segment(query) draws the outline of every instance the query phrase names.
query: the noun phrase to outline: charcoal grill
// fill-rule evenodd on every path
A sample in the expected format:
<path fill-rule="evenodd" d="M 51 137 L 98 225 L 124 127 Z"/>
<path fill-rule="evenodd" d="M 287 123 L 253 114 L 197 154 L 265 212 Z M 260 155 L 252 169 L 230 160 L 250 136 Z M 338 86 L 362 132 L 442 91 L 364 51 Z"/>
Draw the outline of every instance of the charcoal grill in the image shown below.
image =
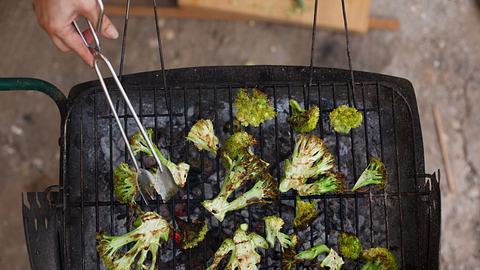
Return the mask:
<path fill-rule="evenodd" d="M 285 230 L 295 232 L 291 222 L 294 216 L 295 195 L 292 191 L 282 194 L 279 200 L 271 205 L 255 205 L 228 215 L 221 224 L 199 204 L 205 199 L 210 199 L 217 194 L 224 172 L 218 160 L 198 151 L 183 139 L 196 119 L 210 118 L 221 141 L 228 137 L 229 124 L 233 118 L 232 102 L 239 87 L 256 87 L 266 92 L 272 99 L 278 114 L 277 118 L 249 131 L 259 140 L 255 153 L 271 163 L 272 175 L 281 178 L 281 161 L 290 155 L 294 140 L 294 133 L 285 121 L 289 113 L 288 100 L 293 97 L 308 106 L 315 105 L 320 106 L 321 120 L 313 133 L 323 138 L 336 157 L 338 170 L 346 174 L 347 185 L 351 188 L 372 156 L 380 157 L 387 167 L 389 180 L 384 190 L 371 189 L 367 191 L 309 197 L 317 203 L 320 215 L 306 231 L 297 232 L 301 240 L 299 250 L 323 242 L 335 248 L 339 231 L 348 231 L 357 234 L 366 247 L 384 246 L 393 251 L 403 269 L 438 269 L 440 222 L 439 172 L 425 173 L 422 135 L 414 89 L 407 80 L 379 74 L 327 68 L 287 66 L 240 66 L 204 67 L 164 70 L 162 58 L 162 70 L 128 75 L 121 75 L 121 80 L 144 125 L 155 129 L 155 142 L 163 149 L 168 150 L 174 162 L 182 160 L 190 164 L 191 168 L 186 187 L 166 204 L 159 199 L 150 201 L 148 206 L 138 200 L 143 210 L 154 210 L 166 216 L 182 216 L 189 220 L 194 217 L 206 218 L 211 228 L 204 242 L 194 250 L 182 251 L 171 241 L 159 251 L 158 269 L 204 269 L 223 239 L 230 236 L 240 223 L 248 223 L 253 231 L 263 233 L 263 215 L 278 214 L 287 221 Z M 129 160 L 124 145 L 98 81 L 86 82 L 73 87 L 67 100 L 54 86 L 41 81 L 12 79 L 0 81 L 0 89 L 30 89 L 44 91 L 55 100 L 62 116 L 60 143 L 61 160 L 59 185 L 51 187 L 43 192 L 29 192 L 24 195 L 23 211 L 26 240 L 32 269 L 104 269 L 95 250 L 95 233 L 104 230 L 114 235 L 129 231 L 129 209 L 114 199 L 112 170 L 118 163 Z M 339 104 L 348 104 L 360 110 L 364 117 L 363 125 L 346 136 L 334 133 L 329 123 L 328 113 Z M 132 116 L 128 111 L 112 79 L 106 79 L 126 133 L 130 135 L 137 130 Z M 261 269 L 280 269 L 281 254 L 279 250 L 262 251 Z M 359 266 L 348 262 L 344 268 L 351 269 Z M 160 31 L 157 32 L 161 57 Z"/>

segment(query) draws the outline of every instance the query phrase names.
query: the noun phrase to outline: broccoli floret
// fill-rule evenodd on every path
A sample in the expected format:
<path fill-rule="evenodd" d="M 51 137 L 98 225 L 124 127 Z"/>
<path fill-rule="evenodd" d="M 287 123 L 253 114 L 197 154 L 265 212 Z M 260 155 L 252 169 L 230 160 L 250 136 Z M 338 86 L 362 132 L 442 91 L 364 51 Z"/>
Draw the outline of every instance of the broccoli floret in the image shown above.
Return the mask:
<path fill-rule="evenodd" d="M 327 246 L 323 244 L 319 244 L 301 252 L 297 254 L 295 258 L 298 260 L 302 261 L 307 260 L 312 260 L 318 257 L 320 254 L 329 252 L 330 250 L 331 249 Z"/>
<path fill-rule="evenodd" d="M 342 267 L 344 263 L 343 259 L 337 253 L 334 249 L 330 249 L 330 251 L 328 255 L 324 258 L 320 265 L 320 267 L 324 268 L 327 267 L 332 270 L 340 270 Z"/>
<path fill-rule="evenodd" d="M 360 241 L 358 237 L 356 235 L 349 233 L 345 232 L 341 232 L 339 235 L 338 240 L 338 247 L 341 255 L 347 258 L 354 260 L 358 259 L 360 255 L 362 250 L 362 246 Z"/>
<path fill-rule="evenodd" d="M 356 108 L 350 107 L 346 105 L 341 105 L 333 110 L 329 115 L 330 121 L 333 128 L 336 132 L 344 134 L 349 134 L 350 130 L 356 128 L 360 126 L 363 120 L 363 115 Z"/>
<path fill-rule="evenodd" d="M 220 150 L 220 154 L 223 159 L 226 155 L 229 159 L 236 160 L 240 155 L 244 155 L 247 152 L 253 154 L 251 147 L 255 145 L 256 141 L 254 137 L 246 132 L 236 132 L 227 139 L 223 144 Z"/>
<path fill-rule="evenodd" d="M 333 155 L 328 150 L 324 142 L 318 137 L 314 135 L 304 135 L 302 134 L 297 137 L 292 155 L 290 160 L 286 160 L 284 164 L 284 175 L 281 180 L 279 188 L 281 192 L 286 192 L 291 189 L 297 190 L 306 183 L 308 179 L 315 178 L 330 171 L 335 165 L 335 161 Z"/>
<path fill-rule="evenodd" d="M 294 222 L 294 227 L 301 230 L 305 229 L 318 215 L 317 206 L 316 202 L 311 202 L 303 201 L 298 195 L 296 198 L 296 206 Z"/>
<path fill-rule="evenodd" d="M 323 244 L 319 244 L 301 252 L 297 254 L 293 248 L 288 249 L 284 252 L 283 256 L 282 265 L 282 270 L 290 270 L 298 263 L 306 261 L 311 261 L 315 259 L 319 256 L 324 253 L 329 253 L 321 263 L 321 267 L 328 267 L 335 270 L 340 269 L 343 264 L 344 264 L 343 260 L 334 250 Z"/>
<path fill-rule="evenodd" d="M 382 247 L 374 247 L 376 248 L 371 248 L 362 252 L 362 257 L 368 262 L 360 269 L 365 270 L 379 269 L 382 270 L 395 270 L 399 269 L 396 259 L 394 254 L 387 249 Z"/>
<path fill-rule="evenodd" d="M 199 221 L 190 223 L 184 222 L 178 223 L 180 227 L 180 232 L 181 236 L 180 245 L 182 249 L 190 249 L 195 247 L 203 241 L 208 231 L 208 224 L 206 221 L 202 222 L 203 221 Z"/>
<path fill-rule="evenodd" d="M 339 173 L 327 173 L 321 176 L 318 180 L 312 181 L 314 182 L 304 184 L 298 187 L 297 190 L 299 195 L 302 196 L 320 195 L 325 193 L 342 192 L 345 190 L 345 179 L 343 174 Z"/>
<path fill-rule="evenodd" d="M 248 90 L 242 88 L 238 93 L 234 102 L 233 107 L 237 110 L 236 117 L 240 122 L 244 126 L 252 125 L 254 127 L 258 127 L 262 123 L 267 120 L 273 119 L 276 115 L 275 109 L 270 103 L 266 94 L 259 90 L 254 88 L 251 95 L 249 95 Z"/>
<path fill-rule="evenodd" d="M 219 152 L 224 165 L 227 169 L 226 174 L 219 193 L 214 199 L 202 202 L 203 206 L 215 216 L 219 221 L 223 221 L 226 213 L 257 203 L 270 203 L 278 194 L 278 188 L 276 182 L 267 170 L 269 164 L 254 155 L 250 148 L 255 142 L 254 138 L 246 132 L 240 132 L 232 135 L 223 145 Z M 246 183 L 251 181 L 255 181 L 255 185 L 249 190 L 229 203 L 228 199 L 234 191 Z"/>
<path fill-rule="evenodd" d="M 287 118 L 288 123 L 292 126 L 293 130 L 299 133 L 307 133 L 315 129 L 317 125 L 319 118 L 320 113 L 318 106 L 313 106 L 308 110 L 302 109 L 297 101 L 291 99 L 289 103 L 291 108 L 291 116 Z"/>
<path fill-rule="evenodd" d="M 231 252 L 232 253 L 225 269 L 230 269 L 232 270 L 237 269 L 254 270 L 258 269 L 257 264 L 259 264 L 261 260 L 261 256 L 256 251 L 257 248 L 268 249 L 268 242 L 261 236 L 253 232 L 248 234 L 247 235 L 248 225 L 246 224 L 241 224 L 239 228 L 235 232 L 232 239 L 225 239 L 215 254 L 211 265 L 206 270 L 216 270 L 223 258 Z"/>
<path fill-rule="evenodd" d="M 377 158 L 372 158 L 370 162 L 366 168 L 362 173 L 352 189 L 353 192 L 368 185 L 377 185 L 381 189 L 383 189 L 387 180 L 387 174 L 384 163 Z"/>
<path fill-rule="evenodd" d="M 137 172 L 126 163 L 120 163 L 115 169 L 113 173 L 114 179 L 114 191 L 115 195 L 120 203 L 126 204 L 132 206 L 136 204 L 135 199 L 139 192 L 137 181 Z"/>
<path fill-rule="evenodd" d="M 224 181 L 220 193 L 212 200 L 206 200 L 202 202 L 202 205 L 210 212 L 221 222 L 227 213 L 233 211 L 246 207 L 253 204 L 262 204 L 271 203 L 278 195 L 278 189 L 277 184 L 273 177 L 269 173 L 265 172 L 262 173 L 256 177 L 257 181 L 253 187 L 239 196 L 231 202 L 228 201 L 228 197 L 232 194 L 235 189 L 230 188 L 233 187 L 239 187 L 236 181 L 243 181 L 238 179 L 239 175 L 251 174 L 251 172 L 241 168 L 241 172 L 236 172 L 233 177 L 231 173 L 228 173 L 227 177 Z M 237 167 L 233 169 L 239 169 Z"/>
<path fill-rule="evenodd" d="M 338 247 L 341 254 L 345 257 L 354 260 L 358 259 L 361 254 L 362 250 L 362 245 L 359 238 L 355 235 L 350 233 L 345 232 L 341 232 L 339 235 L 338 240 Z"/>
<path fill-rule="evenodd" d="M 200 150 L 206 150 L 212 153 L 212 154 L 216 154 L 218 147 L 219 139 L 215 136 L 212 121 L 208 119 L 200 119 L 192 126 L 186 138 L 188 140 L 194 143 L 196 147 Z"/>
<path fill-rule="evenodd" d="M 173 177 L 175 183 L 180 187 L 184 187 L 190 167 L 190 165 L 182 162 L 177 165 L 166 158 L 164 156 L 155 144 L 153 144 L 154 149 L 161 163 L 169 169 Z M 153 154 L 144 138 L 139 130 L 130 138 L 130 144 L 134 154 L 142 153 L 153 158 Z M 153 130 L 149 128 L 146 131 L 151 141 L 153 141 Z"/>
<path fill-rule="evenodd" d="M 290 236 L 286 234 L 281 232 L 284 222 L 282 218 L 275 216 L 269 216 L 264 218 L 265 223 L 266 239 L 269 244 L 271 248 L 274 248 L 276 240 L 278 240 L 280 244 L 282 251 L 286 248 L 290 248 L 295 246 L 297 241 L 295 236 Z"/>
<path fill-rule="evenodd" d="M 156 260 L 158 249 L 161 244 L 160 241 L 168 241 L 170 232 L 170 227 L 167 221 L 155 212 L 147 212 L 141 215 L 141 222 L 140 226 L 125 234 L 117 236 L 108 236 L 103 232 L 97 233 L 96 239 L 97 243 L 97 250 L 103 263 L 107 269 L 112 270 L 146 269 L 153 270 L 156 268 Z M 131 243 L 134 244 L 125 252 L 119 251 Z M 146 261 L 147 257 L 151 259 L 149 265 Z"/>

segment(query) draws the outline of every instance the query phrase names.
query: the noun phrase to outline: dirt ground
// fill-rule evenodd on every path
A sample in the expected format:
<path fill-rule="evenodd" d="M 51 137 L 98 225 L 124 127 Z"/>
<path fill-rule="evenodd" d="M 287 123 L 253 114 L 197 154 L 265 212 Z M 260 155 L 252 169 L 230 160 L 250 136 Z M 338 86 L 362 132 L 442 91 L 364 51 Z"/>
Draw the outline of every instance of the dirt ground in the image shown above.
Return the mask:
<path fill-rule="evenodd" d="M 432 106 L 437 106 L 440 110 L 448 141 L 448 147 L 457 189 L 456 193 L 448 191 L 444 176 L 442 183 L 442 218 L 441 269 L 480 269 L 480 140 L 480 106 L 475 105 L 480 99 L 480 10 L 474 0 L 415 0 L 391 1 L 373 0 L 372 13 L 379 16 L 397 17 L 402 25 L 398 32 L 372 31 L 366 35 L 353 35 L 351 40 L 354 69 L 383 73 L 408 78 L 415 86 L 421 117 L 428 173 L 443 168 L 432 115 Z M 0 93 L 0 162 L 3 168 L 0 172 L 0 217 L 0 264 L 2 269 L 28 269 L 28 261 L 24 238 L 21 214 L 21 191 L 42 191 L 47 186 L 58 183 L 58 150 L 59 118 L 54 104 L 41 94 L 26 92 L 22 93 Z M 161 29 L 165 38 L 166 61 L 169 68 L 193 66 L 242 64 L 246 63 L 304 65 L 309 64 L 309 43 L 310 33 L 308 29 L 257 22 L 242 23 L 183 20 L 160 20 Z M 24 76 L 41 78 L 55 84 L 66 94 L 73 85 L 93 78 L 93 73 L 74 55 L 60 53 L 53 48 L 48 38 L 36 24 L 30 0 L 2 0 L 0 4 L 0 76 Z M 128 73 L 160 68 L 153 17 L 132 17 L 128 29 L 126 68 Z M 343 34 L 321 30 L 317 37 L 315 66 L 346 67 L 346 61 Z M 120 41 L 105 43 L 106 53 L 117 66 L 120 53 Z M 119 16 L 112 19 L 120 29 L 123 21 Z"/>

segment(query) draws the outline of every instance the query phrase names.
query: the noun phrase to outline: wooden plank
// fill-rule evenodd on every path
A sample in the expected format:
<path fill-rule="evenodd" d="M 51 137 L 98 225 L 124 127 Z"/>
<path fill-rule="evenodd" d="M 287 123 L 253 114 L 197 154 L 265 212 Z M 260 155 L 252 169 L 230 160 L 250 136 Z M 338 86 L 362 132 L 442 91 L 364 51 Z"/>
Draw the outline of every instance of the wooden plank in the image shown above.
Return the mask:
<path fill-rule="evenodd" d="M 246 21 L 255 19 L 260 20 L 268 20 L 264 18 L 258 18 L 248 15 L 228 12 L 214 11 L 206 9 L 196 8 L 188 8 L 166 7 L 158 7 L 157 10 L 161 17 L 168 18 L 194 19 L 209 20 L 240 21 Z M 370 17 L 369 29 L 377 29 L 390 30 L 394 31 L 399 29 L 400 25 L 397 19 Z M 151 6 L 139 5 L 135 5 L 130 7 L 129 15 L 134 16 L 153 16 L 154 14 Z M 117 16 L 125 16 L 125 5 L 105 4 L 106 12 L 108 15 Z M 296 22 L 282 22 L 285 23 L 298 25 Z M 312 25 L 301 24 L 305 27 L 309 27 Z M 343 26 L 342 28 L 335 28 L 338 30 L 343 30 Z"/>
<path fill-rule="evenodd" d="M 441 119 L 440 113 L 437 107 L 433 105 L 432 112 L 434 117 L 434 121 L 436 129 L 436 132 L 441 153 L 444 167 L 446 173 L 447 179 L 448 188 L 451 192 L 455 193 L 457 189 L 455 181 L 453 175 L 450 159 L 449 157 L 448 144 Z"/>
<path fill-rule="evenodd" d="M 222 12 L 227 12 L 231 14 L 241 14 L 256 19 L 260 19 L 277 22 L 290 23 L 304 25 L 312 25 L 313 17 L 314 0 L 305 0 L 304 10 L 299 12 L 294 10 L 293 0 L 195 0 L 178 0 L 178 4 L 180 8 L 197 8 L 201 9 Z M 370 8 L 371 0 L 346 0 L 347 13 L 350 30 L 354 32 L 367 32 L 369 27 Z M 341 1 L 328 0 L 318 2 L 318 9 L 317 26 L 337 29 L 343 29 L 343 22 L 341 5 Z"/>

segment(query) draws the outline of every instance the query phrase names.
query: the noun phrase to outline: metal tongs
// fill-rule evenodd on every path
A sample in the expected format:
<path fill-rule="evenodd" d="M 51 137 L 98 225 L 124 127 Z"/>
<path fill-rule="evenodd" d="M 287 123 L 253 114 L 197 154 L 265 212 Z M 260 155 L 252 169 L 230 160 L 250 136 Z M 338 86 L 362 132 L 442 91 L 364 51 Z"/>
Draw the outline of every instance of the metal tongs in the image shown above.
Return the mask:
<path fill-rule="evenodd" d="M 104 14 L 104 6 L 102 0 L 96 0 L 99 7 L 99 14 L 98 21 L 95 29 L 89 20 L 87 20 L 88 25 L 92 33 L 93 39 L 93 44 L 89 44 L 83 34 L 75 20 L 73 21 L 73 25 L 85 44 L 90 50 L 94 57 L 94 68 L 111 110 L 113 114 L 137 173 L 137 184 L 142 198 L 148 206 L 147 197 L 153 200 L 155 197 L 155 192 L 159 194 L 164 202 L 168 201 L 172 197 L 177 193 L 178 188 L 169 169 L 164 169 L 156 152 L 154 146 L 132 105 L 109 60 L 102 54 L 101 50 L 100 41 L 97 33 L 100 33 Z M 129 141 L 123 128 L 110 95 L 99 67 L 100 62 L 105 63 L 115 82 L 139 129 L 153 155 L 155 160 L 158 165 L 158 169 L 155 176 L 149 171 L 140 167 L 130 146 Z"/>

